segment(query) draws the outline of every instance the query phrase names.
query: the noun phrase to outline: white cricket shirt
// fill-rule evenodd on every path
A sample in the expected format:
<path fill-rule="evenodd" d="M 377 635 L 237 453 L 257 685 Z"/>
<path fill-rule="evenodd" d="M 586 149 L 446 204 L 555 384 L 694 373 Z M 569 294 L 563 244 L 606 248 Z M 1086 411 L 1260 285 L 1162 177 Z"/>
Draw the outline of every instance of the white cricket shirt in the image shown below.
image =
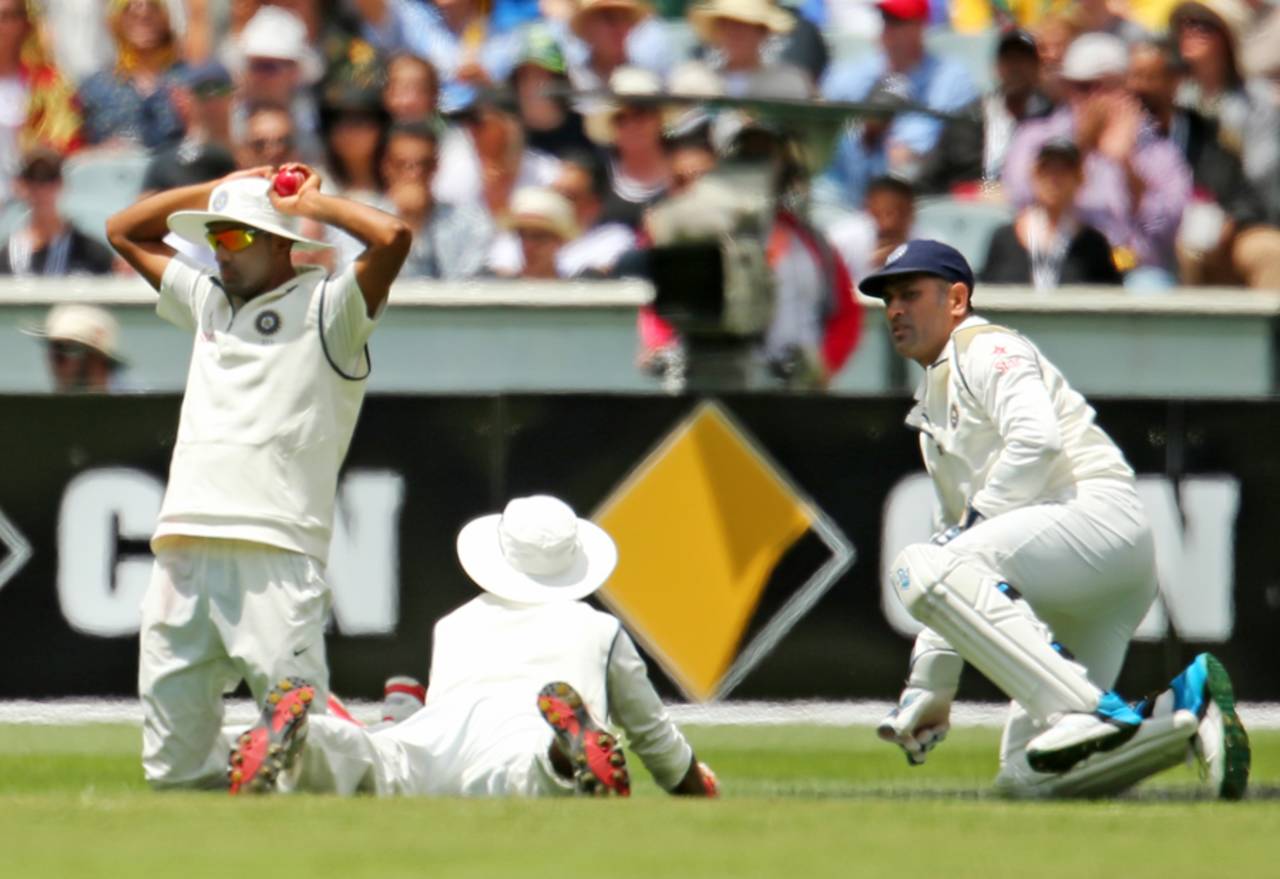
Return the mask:
<path fill-rule="evenodd" d="M 616 618 L 577 600 L 522 606 L 485 593 L 440 619 L 434 629 L 427 705 L 448 714 L 451 706 L 472 722 L 458 725 L 469 732 L 439 749 L 436 771 L 443 777 L 483 776 L 503 765 L 513 750 L 544 747 L 548 728 L 536 708 L 537 694 L 546 683 L 567 681 L 580 693 L 593 717 L 625 730 L 627 749 L 639 757 L 659 785 L 669 790 L 678 784 L 690 768 L 693 750 L 672 721 L 648 678 L 646 668 L 633 643 Z"/>
<path fill-rule="evenodd" d="M 967 503 L 987 518 L 1034 503 L 1061 502 L 1073 497 L 1080 483 L 1093 479 L 1121 480 L 1133 486 L 1134 474 L 1120 450 L 1095 422 L 1095 411 L 1028 339 L 973 315 L 957 326 L 937 360 L 929 367 L 916 393 L 917 403 L 906 423 L 919 431 L 923 460 L 933 480 L 941 508 L 941 526 L 959 524 Z"/>
<path fill-rule="evenodd" d="M 169 263 L 162 278 L 157 315 L 196 334 L 168 483 L 152 545 L 175 535 L 244 540 L 304 553 L 325 563 L 329 549 L 338 472 L 351 438 L 365 392 L 370 363 L 365 345 L 378 319 L 369 317 L 352 267 L 330 279 L 321 268 L 303 268 L 292 280 L 237 307 L 213 274 L 176 255 Z"/>

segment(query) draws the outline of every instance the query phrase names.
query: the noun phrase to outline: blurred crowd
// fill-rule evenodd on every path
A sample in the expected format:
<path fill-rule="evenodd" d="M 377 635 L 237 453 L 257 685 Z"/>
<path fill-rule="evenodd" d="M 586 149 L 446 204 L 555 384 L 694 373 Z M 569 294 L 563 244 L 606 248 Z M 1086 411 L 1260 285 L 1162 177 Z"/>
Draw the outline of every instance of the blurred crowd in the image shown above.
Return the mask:
<path fill-rule="evenodd" d="M 728 156 L 750 149 L 751 124 L 659 98 L 687 94 L 865 103 L 877 114 L 850 117 L 824 167 L 780 175 L 778 215 L 765 243 L 781 297 L 773 334 L 782 369 L 795 369 L 795 350 L 819 376 L 838 369 L 857 339 L 853 283 L 914 234 L 936 234 L 940 217 L 975 235 L 963 244 L 983 280 L 1051 289 L 1065 283 L 1114 284 L 1147 291 L 1195 284 L 1280 289 L 1280 7 L 1253 0 L 652 0 L 0 0 L 0 272 L 18 275 L 124 271 L 104 244 L 100 219 L 140 193 L 214 179 L 238 168 L 303 161 L 320 169 L 329 191 L 393 211 L 418 231 L 403 278 L 575 278 L 625 275 L 654 237 L 646 223 L 656 203 L 687 194 Z M 640 331 L 650 354 L 671 344 L 672 330 L 647 314 Z M 326 259 L 336 265 L 354 258 L 360 245 L 332 230 L 312 229 L 336 245 Z"/>

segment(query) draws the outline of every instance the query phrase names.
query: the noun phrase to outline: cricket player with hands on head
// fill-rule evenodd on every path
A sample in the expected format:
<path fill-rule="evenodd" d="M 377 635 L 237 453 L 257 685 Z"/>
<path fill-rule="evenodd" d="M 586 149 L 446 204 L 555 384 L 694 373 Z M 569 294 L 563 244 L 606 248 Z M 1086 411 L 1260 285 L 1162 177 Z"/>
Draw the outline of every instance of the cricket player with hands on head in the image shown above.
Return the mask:
<path fill-rule="evenodd" d="M 143 765 L 147 781 L 156 788 L 226 787 L 229 742 L 221 728 L 223 695 L 243 679 L 264 709 L 274 686 L 300 675 L 312 683 L 320 705 L 326 703 L 328 677 L 323 634 L 331 600 L 325 577 L 338 475 L 357 420 L 371 366 L 366 346 L 411 243 L 411 232 L 398 218 L 354 201 L 322 194 L 317 173 L 302 164 L 238 172 L 213 182 L 159 192 L 112 216 L 106 225 L 111 244 L 159 294 L 157 314 L 195 336 L 167 487 L 152 545 L 156 560 L 141 612 L 139 687 L 144 712 Z M 336 226 L 364 243 L 365 249 L 354 263 L 333 277 L 318 267 L 294 268 L 291 253 L 327 246 L 297 232 L 300 219 Z M 163 242 L 170 232 L 214 252 L 218 271 L 204 270 Z"/>
<path fill-rule="evenodd" d="M 404 721 L 382 729 L 363 728 L 331 716 L 310 716 L 309 683 L 301 679 L 273 694 L 285 708 L 281 724 L 266 712 L 231 755 L 229 771 L 237 780 L 233 793 L 318 792 L 388 796 L 628 796 L 631 781 L 617 728 L 662 788 L 675 795 L 716 796 L 717 781 L 672 721 L 649 680 L 643 659 L 618 619 L 583 602 L 606 582 L 618 562 L 613 538 L 557 498 L 541 495 L 512 500 L 503 511 L 471 520 L 457 536 L 459 563 L 483 593 L 439 620 L 434 627 L 430 676 L 425 706 Z M 260 759 L 252 744 L 262 737 L 272 742 L 265 759 Z"/>
<path fill-rule="evenodd" d="M 1161 694 L 1130 704 L 1113 692 L 1130 639 L 1157 593 L 1152 529 L 1136 492 L 1134 473 L 1119 449 L 1096 423 L 1094 410 L 1032 343 L 1014 331 L 990 323 L 973 313 L 974 276 L 962 254 L 944 243 L 914 239 L 894 250 L 882 268 L 859 283 L 863 293 L 883 299 L 893 347 L 926 370 L 906 424 L 919 432 L 923 461 L 934 482 L 940 516 L 932 541 L 906 547 L 887 568 L 893 589 L 924 628 L 916 640 L 900 702 L 879 727 L 879 736 L 900 746 L 915 766 L 944 738 L 964 662 L 971 663 L 1014 701 L 1001 744 L 997 789 L 1014 796 L 1107 796 L 1194 754 L 1221 798 L 1240 798 L 1247 784 L 1250 751 L 1226 671 L 1215 657 L 1202 653 Z"/>

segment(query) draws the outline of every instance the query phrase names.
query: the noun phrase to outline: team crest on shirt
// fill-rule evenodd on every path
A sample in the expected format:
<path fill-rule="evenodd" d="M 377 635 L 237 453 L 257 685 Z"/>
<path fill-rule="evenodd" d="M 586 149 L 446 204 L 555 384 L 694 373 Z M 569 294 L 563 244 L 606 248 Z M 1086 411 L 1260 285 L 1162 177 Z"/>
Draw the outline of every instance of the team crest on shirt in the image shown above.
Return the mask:
<path fill-rule="evenodd" d="M 956 403 L 952 403 L 949 412 L 949 420 L 951 428 L 954 429 L 958 426 L 959 414 L 958 406 Z"/>
<path fill-rule="evenodd" d="M 217 193 L 210 203 L 210 209 L 215 212 L 220 211 L 226 206 L 228 199 L 228 195 L 225 191 Z"/>
<path fill-rule="evenodd" d="M 256 318 L 254 322 L 255 327 L 260 334 L 264 336 L 269 336 L 273 335 L 280 329 L 281 323 L 281 318 L 278 312 L 271 310 L 266 310 L 259 314 Z"/>
<path fill-rule="evenodd" d="M 888 256 L 885 261 L 885 265 L 888 265 L 896 261 L 902 257 L 907 250 L 908 245 L 904 243 L 895 248 Z"/>

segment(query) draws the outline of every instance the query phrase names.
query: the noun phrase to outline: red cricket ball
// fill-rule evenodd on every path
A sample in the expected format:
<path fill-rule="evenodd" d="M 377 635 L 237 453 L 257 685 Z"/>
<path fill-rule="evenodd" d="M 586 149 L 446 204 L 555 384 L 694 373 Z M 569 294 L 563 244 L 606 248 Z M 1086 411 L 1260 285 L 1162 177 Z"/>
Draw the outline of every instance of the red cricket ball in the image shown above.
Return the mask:
<path fill-rule="evenodd" d="M 273 185 L 274 191 L 281 197 L 291 196 L 297 193 L 306 177 L 303 172 L 292 169 L 283 169 L 276 174 Z"/>

